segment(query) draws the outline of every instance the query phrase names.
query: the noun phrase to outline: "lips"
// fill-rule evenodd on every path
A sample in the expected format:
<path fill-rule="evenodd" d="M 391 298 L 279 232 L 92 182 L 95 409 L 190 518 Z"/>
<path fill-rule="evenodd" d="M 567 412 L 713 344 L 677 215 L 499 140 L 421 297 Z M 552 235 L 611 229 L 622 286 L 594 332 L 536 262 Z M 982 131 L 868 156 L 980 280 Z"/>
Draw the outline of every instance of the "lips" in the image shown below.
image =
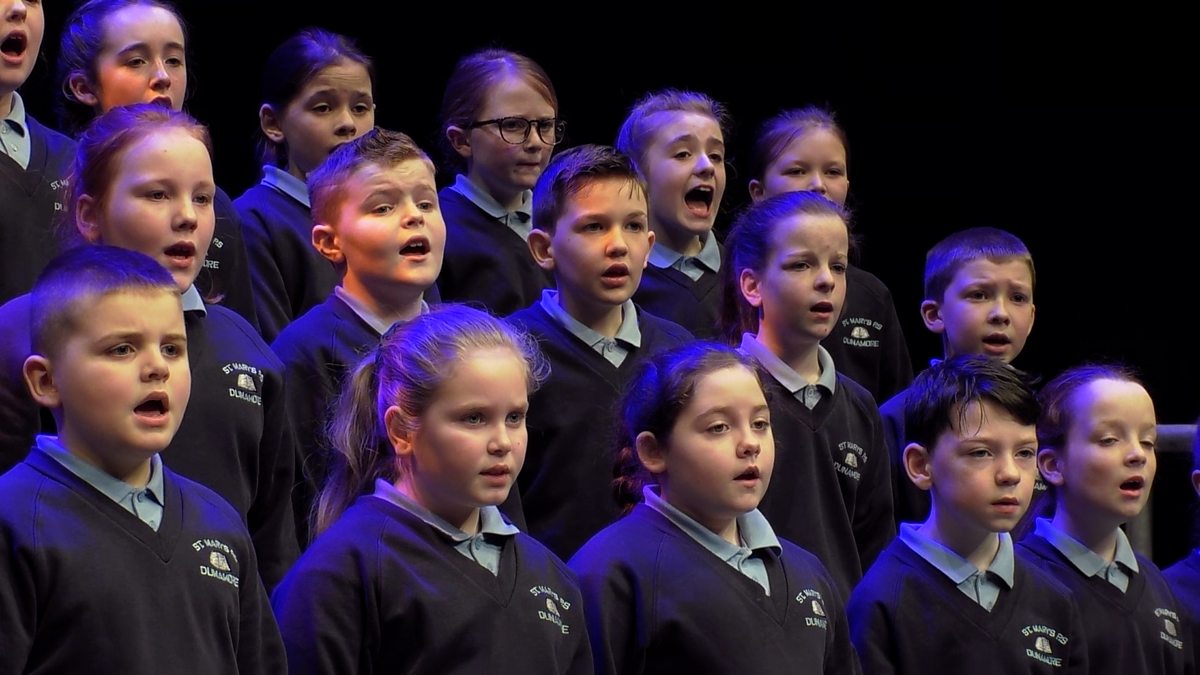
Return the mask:
<path fill-rule="evenodd" d="M 1140 494 L 1146 486 L 1146 481 L 1144 477 L 1140 476 L 1133 476 L 1124 481 L 1120 485 L 1121 492 L 1136 494 Z"/>
<path fill-rule="evenodd" d="M 400 255 L 409 258 L 422 258 L 430 252 L 431 248 L 429 240 L 426 237 L 411 237 L 400 250 Z"/>
<path fill-rule="evenodd" d="M 173 102 L 171 98 L 167 96 L 156 96 L 148 102 L 154 104 L 167 108 L 173 108 Z"/>
<path fill-rule="evenodd" d="M 712 186 L 702 185 L 693 188 L 687 191 L 684 196 L 684 200 L 689 212 L 698 217 L 706 218 L 711 214 L 712 206 L 715 195 L 715 191 Z"/>
<path fill-rule="evenodd" d="M 20 60 L 26 51 L 28 46 L 28 37 L 23 31 L 15 31 L 4 37 L 0 42 L 0 53 L 8 60 Z"/>
<path fill-rule="evenodd" d="M 810 308 L 810 312 L 817 314 L 832 314 L 834 307 L 833 303 L 828 301 L 823 301 L 813 304 Z"/>
<path fill-rule="evenodd" d="M 756 466 L 749 466 L 734 478 L 735 481 L 755 481 L 761 479 L 761 470 Z"/>
<path fill-rule="evenodd" d="M 196 247 L 194 243 L 185 241 L 181 241 L 165 248 L 163 252 L 173 265 L 179 267 L 190 267 L 196 256 Z"/>
<path fill-rule="evenodd" d="M 166 422 L 170 411 L 169 398 L 165 392 L 154 392 L 141 401 L 134 409 L 135 415 L 145 423 L 156 426 Z"/>

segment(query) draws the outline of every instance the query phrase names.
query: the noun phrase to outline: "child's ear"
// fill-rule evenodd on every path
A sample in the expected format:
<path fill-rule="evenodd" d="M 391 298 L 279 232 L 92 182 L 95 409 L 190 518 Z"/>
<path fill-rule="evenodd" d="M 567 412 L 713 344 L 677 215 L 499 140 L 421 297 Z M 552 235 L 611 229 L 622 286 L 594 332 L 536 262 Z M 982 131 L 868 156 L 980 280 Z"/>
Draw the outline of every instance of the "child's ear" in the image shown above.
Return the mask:
<path fill-rule="evenodd" d="M 921 305 L 921 315 L 924 323 L 928 330 L 936 334 L 942 334 L 945 329 L 944 322 L 941 313 L 940 303 L 933 300 L 924 300 Z"/>
<path fill-rule="evenodd" d="M 635 450 L 641 463 L 650 473 L 658 474 L 665 472 L 667 467 L 665 451 L 652 432 L 644 431 L 635 438 Z"/>
<path fill-rule="evenodd" d="M 1192 482 L 1194 490 L 1200 495 L 1200 470 L 1194 470 L 1191 475 Z"/>
<path fill-rule="evenodd" d="M 1056 486 L 1061 486 L 1066 482 L 1063 473 L 1063 459 L 1058 450 L 1051 448 L 1044 447 L 1038 450 L 1037 460 L 1038 468 L 1043 478 L 1046 482 Z"/>
<path fill-rule="evenodd" d="M 762 294 L 760 282 L 754 270 L 746 267 L 739 275 L 739 287 L 743 297 L 752 307 L 761 308 L 762 302 Z"/>
<path fill-rule="evenodd" d="M 76 71 L 68 77 L 67 86 L 75 100 L 84 105 L 96 108 L 99 104 L 99 99 L 91 83 L 86 75 L 80 71 Z"/>
<path fill-rule="evenodd" d="M 41 355 L 34 354 L 28 357 L 23 364 L 23 376 L 32 397 L 39 405 L 49 408 L 57 408 L 60 404 L 60 397 L 54 379 L 51 364 L 48 359 Z"/>
<path fill-rule="evenodd" d="M 469 138 L 469 131 L 454 125 L 447 126 L 445 133 L 448 141 L 455 152 L 465 159 L 470 158 L 472 153 Z"/>
<path fill-rule="evenodd" d="M 903 464 L 910 481 L 920 489 L 928 491 L 933 487 L 932 464 L 929 451 L 921 444 L 911 443 L 903 450 Z"/>
<path fill-rule="evenodd" d="M 392 405 L 385 411 L 384 422 L 387 431 L 389 442 L 398 458 L 410 457 L 413 451 L 412 433 L 405 422 L 403 414 L 398 406 Z"/>
<path fill-rule="evenodd" d="M 342 265 L 345 261 L 345 255 L 341 250 L 336 231 L 332 226 L 318 223 L 314 225 L 311 234 L 312 244 L 321 255 L 336 265 Z"/>
<path fill-rule="evenodd" d="M 547 271 L 553 271 L 555 267 L 555 261 L 553 256 L 552 241 L 552 235 L 544 230 L 535 228 L 531 230 L 528 239 L 528 246 L 533 257 L 538 266 Z"/>
<path fill-rule="evenodd" d="M 277 114 L 270 104 L 263 104 L 259 109 L 260 128 L 269 140 L 275 144 L 279 144 L 285 142 L 285 136 L 281 126 L 281 116 Z"/>
<path fill-rule="evenodd" d="M 762 183 L 757 179 L 751 179 L 749 183 L 749 192 L 752 202 L 758 202 L 762 200 L 765 194 L 765 189 Z"/>
<path fill-rule="evenodd" d="M 95 244 L 101 240 L 101 233 L 98 221 L 100 207 L 96 199 L 90 195 L 84 193 L 77 201 L 75 218 L 77 230 L 88 243 Z"/>
<path fill-rule="evenodd" d="M 656 240 L 655 233 L 651 230 L 647 230 L 647 241 L 648 243 L 647 252 L 652 251 Z M 642 269 L 645 270 L 649 263 L 649 255 L 646 255 L 643 261 Z"/>

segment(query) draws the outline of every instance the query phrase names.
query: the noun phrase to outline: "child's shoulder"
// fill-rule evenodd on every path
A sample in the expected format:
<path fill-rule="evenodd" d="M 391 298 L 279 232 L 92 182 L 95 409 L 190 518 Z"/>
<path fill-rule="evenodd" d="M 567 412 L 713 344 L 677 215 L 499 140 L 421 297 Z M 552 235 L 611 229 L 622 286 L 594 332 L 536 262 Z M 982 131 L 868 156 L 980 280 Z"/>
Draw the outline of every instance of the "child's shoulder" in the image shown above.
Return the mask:
<path fill-rule="evenodd" d="M 604 573 L 617 561 L 627 562 L 642 559 L 651 560 L 657 557 L 654 552 L 658 550 L 662 541 L 672 535 L 673 526 L 660 514 L 644 504 L 637 504 L 631 512 L 605 527 L 589 539 L 570 560 L 570 567 L 578 573 Z"/>
<path fill-rule="evenodd" d="M 637 306 L 637 314 L 639 327 L 643 334 L 666 344 L 682 344 L 696 340 L 693 334 L 681 325 L 675 322 L 646 311 L 643 307 Z"/>
<path fill-rule="evenodd" d="M 52 128 L 46 126 L 37 121 L 32 115 L 26 114 L 26 122 L 31 139 L 39 139 L 47 145 L 50 154 L 58 154 L 66 152 L 72 155 L 78 143 L 72 138 Z"/>
<path fill-rule="evenodd" d="M 257 331 L 238 313 L 219 304 L 206 304 L 205 326 L 212 337 L 211 340 L 213 344 L 242 352 L 247 356 L 263 360 L 267 367 L 282 369 L 282 364 Z"/>
<path fill-rule="evenodd" d="M 208 487 L 202 484 L 176 473 L 164 464 L 163 469 L 165 479 L 177 486 L 185 509 L 197 508 L 201 509 L 204 519 L 215 522 L 244 534 L 249 542 L 249 534 L 240 514 L 227 500 Z"/>
<path fill-rule="evenodd" d="M 913 387 L 910 385 L 897 393 L 879 406 L 880 414 L 886 416 L 894 416 L 900 419 L 904 418 L 904 411 L 908 401 L 913 392 Z"/>
<path fill-rule="evenodd" d="M 864 411 L 867 416 L 873 418 L 878 418 L 880 413 L 879 407 L 870 391 L 848 376 L 838 372 L 836 376 L 838 391 L 843 394 L 848 403 L 859 409 Z"/>
<path fill-rule="evenodd" d="M 313 353 L 331 350 L 353 342 L 355 347 L 366 348 L 378 342 L 379 336 L 357 316 L 351 308 L 334 293 L 322 302 L 314 306 L 283 328 L 271 344 L 271 348 L 285 364 L 293 360 Z"/>
<path fill-rule="evenodd" d="M 864 299 L 881 304 L 886 302 L 889 307 L 893 303 L 891 291 L 882 280 L 872 273 L 857 266 L 852 265 L 847 268 L 847 293 L 853 292 L 859 301 Z"/>

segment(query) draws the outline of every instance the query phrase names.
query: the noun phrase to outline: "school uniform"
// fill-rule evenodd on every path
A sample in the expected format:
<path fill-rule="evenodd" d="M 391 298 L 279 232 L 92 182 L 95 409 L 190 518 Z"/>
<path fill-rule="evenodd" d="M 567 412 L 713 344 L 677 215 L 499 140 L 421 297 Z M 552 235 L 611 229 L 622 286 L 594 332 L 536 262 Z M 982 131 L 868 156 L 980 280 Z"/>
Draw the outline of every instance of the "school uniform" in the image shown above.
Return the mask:
<path fill-rule="evenodd" d="M 448 675 L 454 673 L 592 673 L 592 665 L 580 594 L 572 572 L 540 544 L 503 522 L 494 506 L 481 509 L 482 535 L 469 536 L 416 505 L 384 481 L 377 481 L 374 494 L 361 496 L 328 530 L 318 536 L 273 595 L 273 606 L 280 624 L 292 674 L 392 673 Z M 490 548 L 496 557 L 481 556 L 479 551 Z"/>
<path fill-rule="evenodd" d="M 884 428 L 884 437 L 892 467 L 894 512 L 897 523 L 906 522 L 924 522 L 928 517 L 932 503 L 929 492 L 921 489 L 911 482 L 904 466 L 903 453 L 910 440 L 907 436 L 905 425 L 905 408 L 914 391 L 911 386 L 906 388 L 881 405 L 879 410 Z"/>
<path fill-rule="evenodd" d="M 217 305 L 204 305 L 194 286 L 182 297 L 192 383 L 189 404 L 177 434 L 162 455 L 171 468 L 221 494 L 245 519 L 257 552 L 258 569 L 268 589 L 276 585 L 298 554 L 291 497 L 296 450 L 296 440 L 285 410 L 282 364 L 245 320 L 230 310 Z M 39 429 L 51 430 L 54 423 L 41 413 L 26 390 L 23 380 L 14 377 L 13 365 L 30 353 L 29 296 L 23 296 L 0 307 L 0 329 L 9 332 L 2 345 L 3 380 L 0 394 L 6 413 L 18 421 L 14 429 L 1 428 L 0 460 L 9 465 L 25 457 Z"/>
<path fill-rule="evenodd" d="M 755 673 L 860 673 L 850 641 L 843 603 L 835 583 L 815 556 L 787 541 L 776 538 L 765 518 L 756 510 L 737 518 L 743 546 L 733 546 L 646 489 L 645 502 L 589 540 L 569 562 L 579 579 L 597 673 Z M 745 566 L 756 562 L 756 570 Z"/>
<path fill-rule="evenodd" d="M 906 342 L 890 291 L 884 283 L 871 273 L 853 265 L 847 268 L 845 301 L 839 319 L 828 336 L 820 342 L 832 356 L 839 373 L 847 376 L 868 390 L 876 401 L 886 401 L 908 386 L 913 378 L 912 366 Z"/>
<path fill-rule="evenodd" d="M 696 256 L 685 256 L 668 248 L 661 242 L 656 242 L 648 257 L 648 263 L 633 299 L 638 305 L 659 316 L 681 325 L 699 339 L 710 340 L 719 338 L 724 287 L 721 270 L 727 252 L 711 231 Z"/>
<path fill-rule="evenodd" d="M 768 375 L 763 382 L 769 404 L 776 455 L 772 481 L 759 507 L 778 533 L 819 557 L 838 584 L 843 597 L 848 597 L 852 587 L 895 535 L 891 490 L 891 469 L 882 437 L 882 427 L 874 401 L 865 389 L 836 371 L 828 353 L 818 346 L 821 374 L 819 382 L 810 385 L 751 335 L 745 334 L 740 349 L 763 366 Z"/>
<path fill-rule="evenodd" d="M 163 672 L 285 674 L 284 650 L 258 572 L 254 548 L 239 514 L 214 492 L 158 464 L 163 516 L 156 530 L 39 447 L 0 480 L 0 624 L 0 673 L 95 672 L 156 675 Z"/>
<path fill-rule="evenodd" d="M 1161 572 L 1148 559 L 1134 553 L 1126 536 L 1119 529 L 1115 558 L 1111 565 L 1044 518 L 1038 518 L 1033 532 L 1023 539 L 1017 549 L 1021 559 L 1041 569 L 1071 590 L 1079 606 L 1083 618 L 1090 663 L 1109 672 L 1136 675 L 1142 673 L 1159 675 L 1194 672 L 1194 657 L 1191 629 L 1179 603 L 1171 592 Z"/>
<path fill-rule="evenodd" d="M 526 241 L 531 227 L 531 192 L 527 191 L 523 206 L 510 214 L 481 189 L 470 182 L 465 176 L 459 175 L 455 184 L 439 191 L 439 204 L 447 231 L 443 264 L 437 283 L 443 301 L 469 303 L 483 306 L 496 316 L 505 316 L 529 306 L 538 300 L 543 289 L 554 287 L 553 277 L 535 263 Z"/>
<path fill-rule="evenodd" d="M 215 221 L 214 235 L 207 252 L 203 268 L 196 277 L 195 284 L 202 297 L 209 302 L 216 303 L 237 313 L 257 330 L 258 324 L 255 308 L 249 261 L 240 219 L 230 197 L 218 187 L 213 202 Z"/>
<path fill-rule="evenodd" d="M 256 313 L 264 340 L 271 343 L 289 323 L 326 299 L 340 281 L 340 275 L 331 262 L 323 257 L 312 245 L 313 220 L 307 187 L 301 180 L 274 166 L 263 166 L 263 181 L 249 189 L 233 202 L 241 218 L 250 263 Z"/>
<path fill-rule="evenodd" d="M 1192 629 L 1191 637 L 1194 655 L 1200 656 L 1200 550 L 1193 549 L 1188 556 L 1163 571 L 1163 577 L 1179 602 L 1180 607 Z M 1200 665 L 1200 658 L 1197 658 L 1197 665 Z"/>
<path fill-rule="evenodd" d="M 608 339 L 588 329 L 565 313 L 557 302 L 557 292 L 547 291 L 539 302 L 509 317 L 508 322 L 534 335 L 551 365 L 551 375 L 531 397 L 526 424 L 529 436 L 525 464 L 518 478 L 519 498 L 529 533 L 565 560 L 593 535 L 617 518 L 619 512 L 612 495 L 611 482 L 617 439 L 615 430 L 618 401 L 641 363 L 656 353 L 693 340 L 684 328 L 636 308 L 631 300 L 623 305 L 623 321 L 615 339 Z"/>
<path fill-rule="evenodd" d="M 56 231 L 61 219 L 67 216 L 68 186 L 76 144 L 72 139 L 42 125 L 26 113 L 20 94 L 14 93 L 12 110 L 8 116 L 0 119 L 0 129 L 6 138 L 0 140 L 0 252 L 0 304 L 29 291 L 40 272 L 59 249 Z"/>
<path fill-rule="evenodd" d="M 328 297 L 286 327 L 271 346 L 284 366 L 286 407 L 297 439 L 296 486 L 292 493 L 298 538 L 303 544 L 308 542 L 308 521 L 312 506 L 326 478 L 330 451 L 325 431 L 347 376 L 365 355 L 375 348 L 389 325 L 357 302 L 339 286 Z M 422 301 L 422 313 L 428 312 L 428 306 Z"/>
<path fill-rule="evenodd" d="M 999 551 L 987 570 L 981 572 L 970 562 L 919 532 L 916 524 L 902 524 L 900 535 L 885 549 L 854 590 L 847 605 L 851 634 L 865 673 L 923 674 L 931 671 L 931 664 L 938 664 L 937 672 L 976 675 L 1030 673 L 1090 673 L 1082 617 L 1067 588 L 1034 566 L 1016 559 L 1011 536 L 1001 533 Z"/>

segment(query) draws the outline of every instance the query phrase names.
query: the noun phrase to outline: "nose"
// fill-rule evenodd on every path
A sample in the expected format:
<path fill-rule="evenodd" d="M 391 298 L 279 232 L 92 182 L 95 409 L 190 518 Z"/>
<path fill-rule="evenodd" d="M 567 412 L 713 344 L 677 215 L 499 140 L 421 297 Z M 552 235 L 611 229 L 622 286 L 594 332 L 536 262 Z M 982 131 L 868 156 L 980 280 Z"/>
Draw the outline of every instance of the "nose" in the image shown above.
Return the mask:
<path fill-rule="evenodd" d="M 339 138 L 353 139 L 356 134 L 356 126 L 354 118 L 350 109 L 343 106 L 340 111 L 336 126 L 334 132 Z"/>
<path fill-rule="evenodd" d="M 827 195 L 827 189 L 823 179 L 819 171 L 813 171 L 810 175 L 807 190 L 823 195 Z"/>
<path fill-rule="evenodd" d="M 997 298 L 992 304 L 989 314 L 988 319 L 990 323 L 1003 324 L 1007 325 L 1010 321 L 1010 315 L 1007 301 L 1003 298 Z"/>
<path fill-rule="evenodd" d="M 198 213 L 194 201 L 190 198 L 180 200 L 181 205 L 177 211 L 172 228 L 175 231 L 193 231 L 197 229 L 198 225 Z"/>
<path fill-rule="evenodd" d="M 152 382 L 157 381 L 163 382 L 169 379 L 170 372 L 167 361 L 160 349 L 150 349 L 145 352 L 146 358 L 143 373 L 143 380 Z"/>
<path fill-rule="evenodd" d="M 12 3 L 6 18 L 11 21 L 24 20 L 27 14 L 27 8 L 25 2 L 22 0 L 16 0 Z"/>
<path fill-rule="evenodd" d="M 624 233 L 621 227 L 615 227 L 608 240 L 606 250 L 608 257 L 622 257 L 628 253 L 628 245 L 626 241 Z"/>
<path fill-rule="evenodd" d="M 503 456 L 509 454 L 512 450 L 512 438 L 510 430 L 507 424 L 502 421 L 498 426 L 497 430 L 488 444 L 488 454 L 495 456 Z"/>
<path fill-rule="evenodd" d="M 404 208 L 401 226 L 407 228 L 416 228 L 424 225 L 425 219 L 425 214 L 417 203 L 410 201 Z"/>
<path fill-rule="evenodd" d="M 828 265 L 822 265 L 814 281 L 814 285 L 818 290 L 827 291 L 832 291 L 835 285 L 835 277 L 831 267 Z"/>
<path fill-rule="evenodd" d="M 741 438 L 737 448 L 737 454 L 739 458 L 751 459 L 756 458 L 762 452 L 760 437 L 750 429 L 743 430 Z"/>
<path fill-rule="evenodd" d="M 1139 439 L 1135 438 L 1131 440 L 1129 451 L 1126 457 L 1126 463 L 1132 466 L 1143 466 L 1148 462 L 1149 452 L 1142 444 Z"/>
<path fill-rule="evenodd" d="M 715 163 L 706 153 L 698 153 L 697 160 L 694 169 L 694 173 L 699 176 L 705 178 L 712 177 L 715 173 Z"/>
<path fill-rule="evenodd" d="M 996 474 L 996 481 L 998 485 L 1017 485 L 1020 481 L 1021 475 L 1016 463 L 1015 457 L 1006 454 L 999 459 Z"/>
<path fill-rule="evenodd" d="M 155 66 L 150 85 L 151 89 L 156 92 L 163 93 L 169 90 L 171 86 L 171 77 L 166 65 L 162 59 L 158 59 L 155 63 Z"/>

